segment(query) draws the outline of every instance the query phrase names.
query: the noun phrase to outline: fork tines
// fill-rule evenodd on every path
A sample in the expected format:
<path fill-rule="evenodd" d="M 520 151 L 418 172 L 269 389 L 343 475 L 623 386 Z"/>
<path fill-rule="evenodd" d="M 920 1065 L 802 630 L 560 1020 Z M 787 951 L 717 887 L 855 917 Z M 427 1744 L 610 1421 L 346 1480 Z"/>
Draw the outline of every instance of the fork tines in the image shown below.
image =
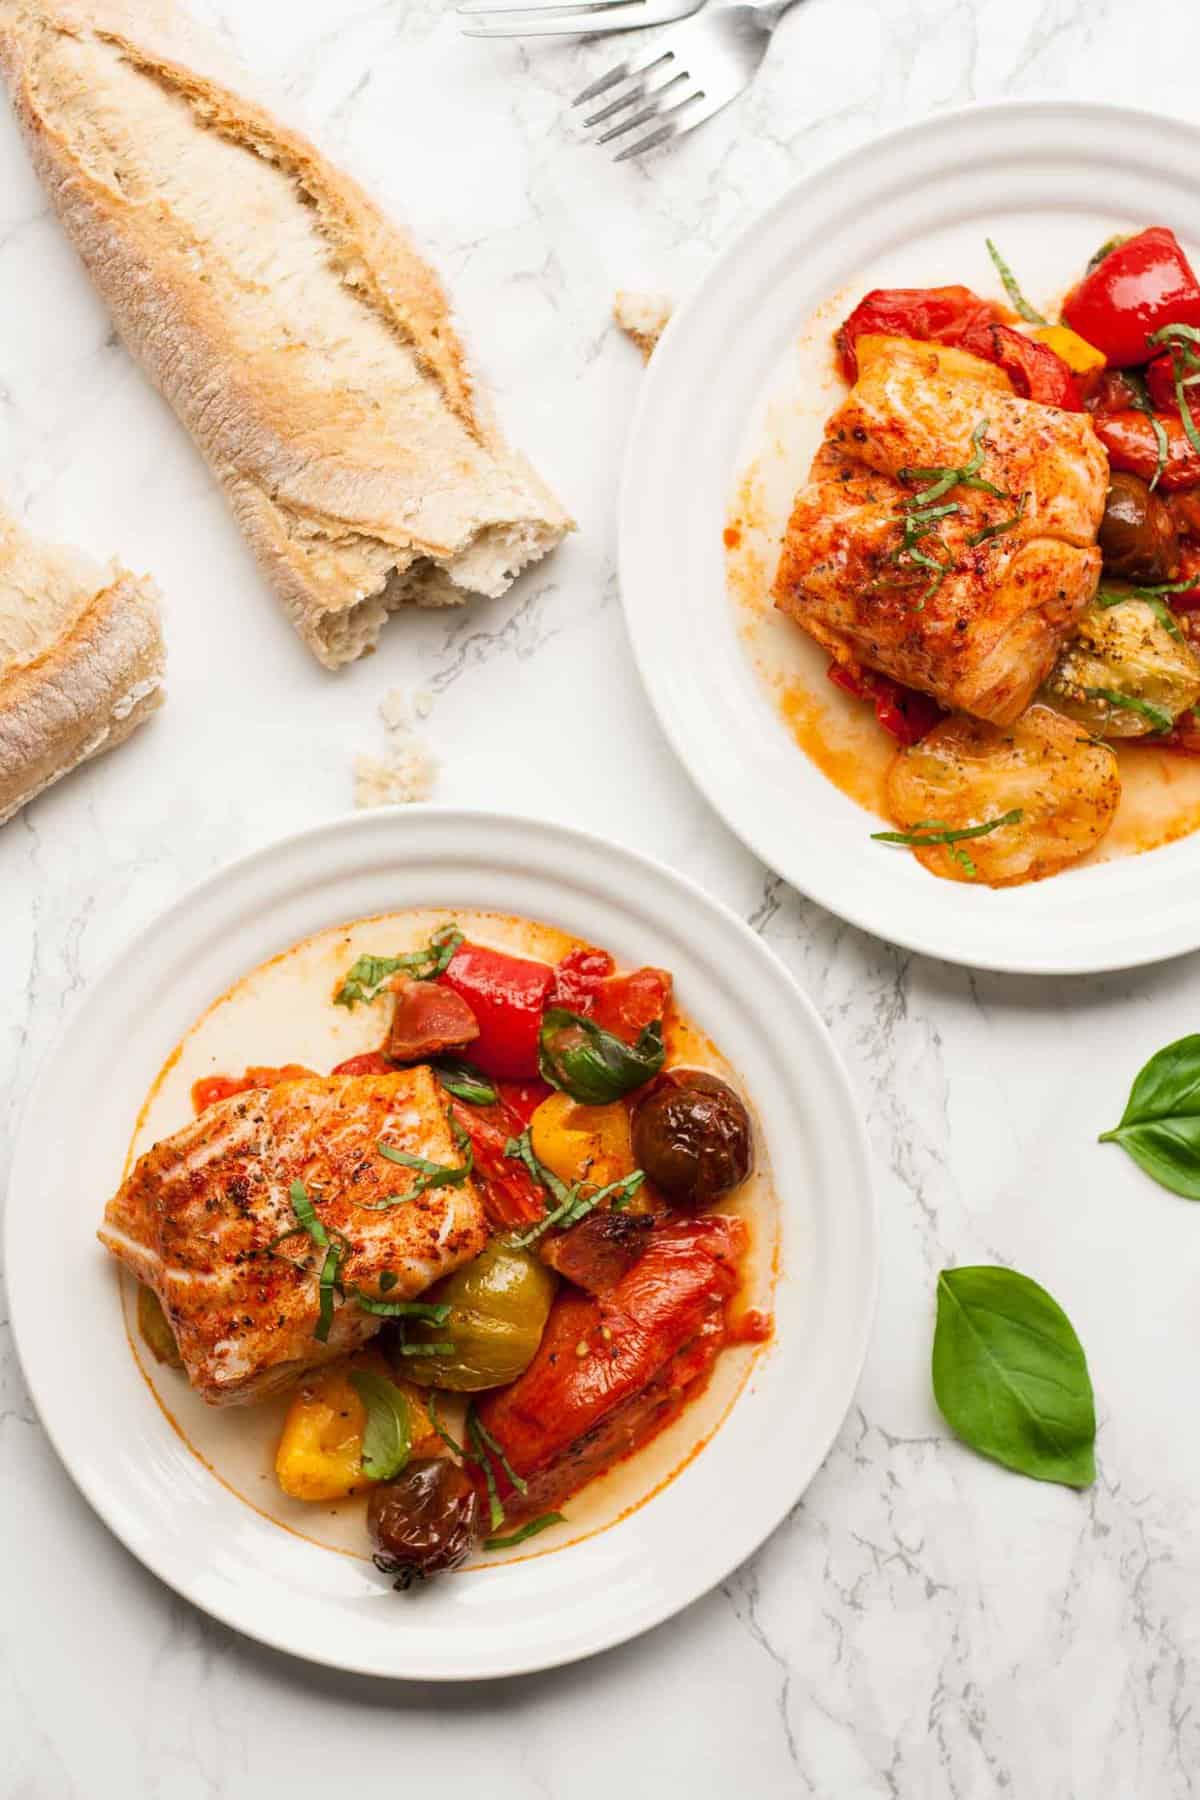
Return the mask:
<path fill-rule="evenodd" d="M 583 120 L 586 127 L 617 120 L 595 140 L 603 145 L 652 121 L 658 121 L 656 129 L 620 150 L 614 160 L 623 161 L 668 141 L 695 121 L 684 121 L 678 116 L 704 94 L 693 86 L 688 69 L 674 51 L 652 48 L 638 57 L 621 62 L 580 93 L 572 104 L 577 107 L 589 103 L 625 83 L 626 90 Z M 637 107 L 627 118 L 616 117 L 630 107 Z"/>

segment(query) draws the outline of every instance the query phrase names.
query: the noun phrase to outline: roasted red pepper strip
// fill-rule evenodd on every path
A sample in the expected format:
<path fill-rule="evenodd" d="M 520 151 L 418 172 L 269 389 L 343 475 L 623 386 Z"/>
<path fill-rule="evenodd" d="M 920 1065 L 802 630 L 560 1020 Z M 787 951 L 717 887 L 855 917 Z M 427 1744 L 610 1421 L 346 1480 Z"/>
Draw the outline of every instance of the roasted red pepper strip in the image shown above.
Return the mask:
<path fill-rule="evenodd" d="M 1132 412 L 1094 415 L 1096 433 L 1107 450 L 1112 468 L 1137 475 L 1148 482 L 1154 479 L 1159 463 L 1159 444 L 1151 419 L 1144 413 Z M 1200 484 L 1200 455 L 1190 443 L 1179 416 L 1157 416 L 1167 439 L 1167 457 L 1157 487 L 1168 493 Z"/>
<path fill-rule="evenodd" d="M 1002 323 L 975 320 L 950 336 L 943 336 L 939 341 L 950 343 L 1001 368 L 1009 378 L 1016 394 L 1040 403 L 1073 412 L 1084 410 L 1076 377 L 1063 359 L 1050 347 Z"/>
<path fill-rule="evenodd" d="M 999 309 L 961 285 L 938 288 L 910 289 L 876 289 L 867 293 L 840 327 L 835 337 L 842 373 L 850 383 L 857 379 L 856 339 L 869 334 L 948 342 L 974 324 L 987 324 L 1000 319 Z"/>
<path fill-rule="evenodd" d="M 1172 230 L 1154 226 L 1115 246 L 1068 295 L 1063 307 L 1064 322 L 1102 353 L 1113 367 L 1132 367 L 1148 362 L 1156 353 L 1147 338 L 1167 324 L 1178 323 L 1200 326 L 1200 285 Z"/>
<path fill-rule="evenodd" d="M 439 980 L 465 999 L 478 1024 L 480 1033 L 470 1046 L 470 1060 L 488 1075 L 519 1080 L 538 1076 L 538 1040 L 543 1011 L 555 984 L 555 970 L 549 965 L 469 943 L 462 944 Z"/>
<path fill-rule="evenodd" d="M 301 1079 L 313 1076 L 316 1072 L 297 1063 L 278 1066 L 249 1066 L 241 1077 L 216 1075 L 198 1080 L 192 1087 L 192 1099 L 195 1112 L 199 1114 L 212 1104 L 236 1094 L 257 1088 L 270 1087 L 284 1081 Z"/>
<path fill-rule="evenodd" d="M 473 1173 L 489 1223 L 495 1231 L 506 1231 L 540 1220 L 547 1209 L 547 1197 L 519 1159 L 506 1156 L 507 1144 L 524 1130 L 526 1121 L 502 1099 L 497 1104 L 482 1107 L 450 1098 L 449 1113 L 470 1139 L 474 1160 Z"/>
<path fill-rule="evenodd" d="M 917 690 L 906 687 L 887 676 L 872 670 L 841 664 L 834 660 L 826 671 L 828 679 L 853 697 L 873 701 L 877 720 L 883 730 L 903 744 L 910 745 L 920 741 L 944 715 L 943 709 L 931 698 Z"/>
<path fill-rule="evenodd" d="M 637 1263 L 603 1297 L 593 1298 L 565 1289 L 554 1304 L 535 1359 L 511 1387 L 486 1394 L 479 1407 L 479 1418 L 528 1488 L 518 1497 L 500 1466 L 494 1471 L 510 1522 L 558 1507 L 581 1487 L 655 1436 L 699 1390 L 725 1338 L 724 1306 L 739 1284 L 738 1264 L 747 1240 L 743 1222 L 719 1214 L 657 1226 Z"/>

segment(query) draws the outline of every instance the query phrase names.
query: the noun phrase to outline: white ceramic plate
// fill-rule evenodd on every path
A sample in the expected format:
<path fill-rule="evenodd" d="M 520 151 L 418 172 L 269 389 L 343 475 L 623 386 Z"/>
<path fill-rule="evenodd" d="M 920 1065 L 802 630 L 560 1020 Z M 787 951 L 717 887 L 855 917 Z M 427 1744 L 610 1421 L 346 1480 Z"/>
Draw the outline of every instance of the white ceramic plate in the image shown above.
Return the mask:
<path fill-rule="evenodd" d="M 877 823 L 831 784 L 796 745 L 744 648 L 727 585 L 722 533 L 741 472 L 760 438 L 803 330 L 818 307 L 845 288 L 851 303 L 872 286 L 965 283 L 1000 294 L 983 238 L 995 237 L 1031 297 L 1060 293 L 1106 237 L 1156 222 L 1171 225 L 1194 252 L 1200 244 L 1200 131 L 1192 125 L 1122 108 L 1046 101 L 974 108 L 935 118 L 864 146 L 802 181 L 730 246 L 668 328 L 648 369 L 628 452 L 620 510 L 620 575 L 630 633 L 648 692 L 675 749 L 712 806 L 763 860 L 828 909 L 884 938 L 951 961 L 1004 971 L 1081 973 L 1150 962 L 1200 946 L 1200 836 L 1137 856 L 1087 866 L 1034 885 L 996 892 L 932 878 L 915 860 L 869 842 Z M 811 440 L 796 461 L 792 488 L 802 483 L 833 390 L 814 404 Z M 820 327 L 825 342 L 841 311 L 834 310 Z"/>
<path fill-rule="evenodd" d="M 358 815 L 283 841 L 211 877 L 137 935 L 90 990 L 38 1079 L 20 1129 L 12 1169 L 7 1258 L 11 1319 L 24 1372 L 48 1435 L 86 1497 L 136 1557 L 192 1602 L 244 1633 L 314 1661 L 373 1674 L 444 1679 L 497 1676 L 557 1665 L 627 1639 L 671 1615 L 719 1581 L 771 1531 L 817 1471 L 851 1400 L 868 1340 L 876 1278 L 876 1231 L 864 1139 L 841 1066 L 815 1010 L 749 928 L 678 876 L 621 848 L 557 825 L 443 808 L 409 808 Z M 116 1269 L 93 1237 L 103 1202 L 119 1181 L 134 1119 L 165 1057 L 209 1003 L 259 962 L 323 927 L 380 912 L 425 905 L 491 908 L 538 918 L 610 947 L 619 958 L 672 968 L 683 1007 L 737 1067 L 754 1101 L 774 1169 L 781 1221 L 775 1333 L 726 1419 L 699 1455 L 646 1505 L 594 1537 L 556 1552 L 444 1578 L 418 1594 L 399 1596 L 364 1563 L 293 1537 L 219 1484 L 162 1417 L 138 1369 L 123 1332 Z M 49 1293 L 71 1296 L 65 1316 Z"/>

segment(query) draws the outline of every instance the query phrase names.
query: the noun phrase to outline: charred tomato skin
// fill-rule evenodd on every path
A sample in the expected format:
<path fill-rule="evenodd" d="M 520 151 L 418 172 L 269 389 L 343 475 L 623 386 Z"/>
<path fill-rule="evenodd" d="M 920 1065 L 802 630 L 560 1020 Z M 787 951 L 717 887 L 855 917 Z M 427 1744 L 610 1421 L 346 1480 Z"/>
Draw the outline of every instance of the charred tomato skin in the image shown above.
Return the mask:
<path fill-rule="evenodd" d="M 753 1166 L 753 1139 L 750 1118 L 744 1103 L 727 1082 L 704 1070 L 678 1068 L 665 1071 L 637 1101 L 632 1114 L 632 1137 L 635 1160 L 662 1194 L 676 1206 L 700 1209 L 733 1190 L 747 1178 Z"/>
<path fill-rule="evenodd" d="M 448 1457 L 430 1457 L 412 1460 L 398 1478 L 373 1488 L 368 1505 L 368 1527 L 377 1549 L 373 1560 L 382 1573 L 396 1576 L 395 1587 L 404 1591 L 417 1581 L 458 1568 L 472 1552 L 481 1535 L 482 1511 L 479 1493 L 467 1473 Z"/>
<path fill-rule="evenodd" d="M 1149 584 L 1170 581 L 1178 571 L 1179 542 L 1168 505 L 1135 474 L 1113 470 L 1098 538 L 1107 574 L 1136 583 Z"/>

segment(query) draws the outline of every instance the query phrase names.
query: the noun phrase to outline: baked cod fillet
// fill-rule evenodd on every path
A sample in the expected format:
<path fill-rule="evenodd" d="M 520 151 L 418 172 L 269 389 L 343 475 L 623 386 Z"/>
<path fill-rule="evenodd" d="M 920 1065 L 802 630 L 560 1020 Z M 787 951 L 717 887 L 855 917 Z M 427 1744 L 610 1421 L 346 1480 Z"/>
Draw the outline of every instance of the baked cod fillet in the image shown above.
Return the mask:
<path fill-rule="evenodd" d="M 411 1298 L 482 1251 L 489 1234 L 481 1201 L 469 1174 L 386 1207 L 383 1202 L 422 1186 L 421 1170 L 384 1157 L 377 1146 L 458 1171 L 465 1159 L 451 1132 L 441 1088 L 427 1066 L 380 1076 L 311 1078 L 243 1092 L 218 1103 L 143 1155 L 107 1208 L 98 1235 L 105 1246 L 156 1294 L 171 1325 L 189 1380 L 208 1402 L 219 1404 L 253 1401 L 279 1390 L 307 1369 L 360 1346 L 384 1321 L 359 1303 L 358 1292 L 387 1303 Z M 327 1339 L 319 1340 L 320 1276 L 327 1254 L 300 1222 L 291 1187 L 299 1181 L 338 1257 L 338 1284 Z"/>
<path fill-rule="evenodd" d="M 1096 540 L 1105 502 L 1109 465 L 1089 418 L 1016 397 L 1003 371 L 961 351 L 901 338 L 864 336 L 856 343 L 860 378 L 828 423 L 806 487 L 796 496 L 772 592 L 776 604 L 843 663 L 867 665 L 934 696 L 943 706 L 1003 725 L 1019 716 L 1049 672 L 1062 642 L 1094 595 L 1102 564 Z M 930 471 L 968 468 L 976 458 L 976 475 L 999 494 L 958 482 L 937 496 L 936 505 L 957 509 L 921 522 L 929 528 L 905 547 L 905 520 L 936 481 Z"/>

